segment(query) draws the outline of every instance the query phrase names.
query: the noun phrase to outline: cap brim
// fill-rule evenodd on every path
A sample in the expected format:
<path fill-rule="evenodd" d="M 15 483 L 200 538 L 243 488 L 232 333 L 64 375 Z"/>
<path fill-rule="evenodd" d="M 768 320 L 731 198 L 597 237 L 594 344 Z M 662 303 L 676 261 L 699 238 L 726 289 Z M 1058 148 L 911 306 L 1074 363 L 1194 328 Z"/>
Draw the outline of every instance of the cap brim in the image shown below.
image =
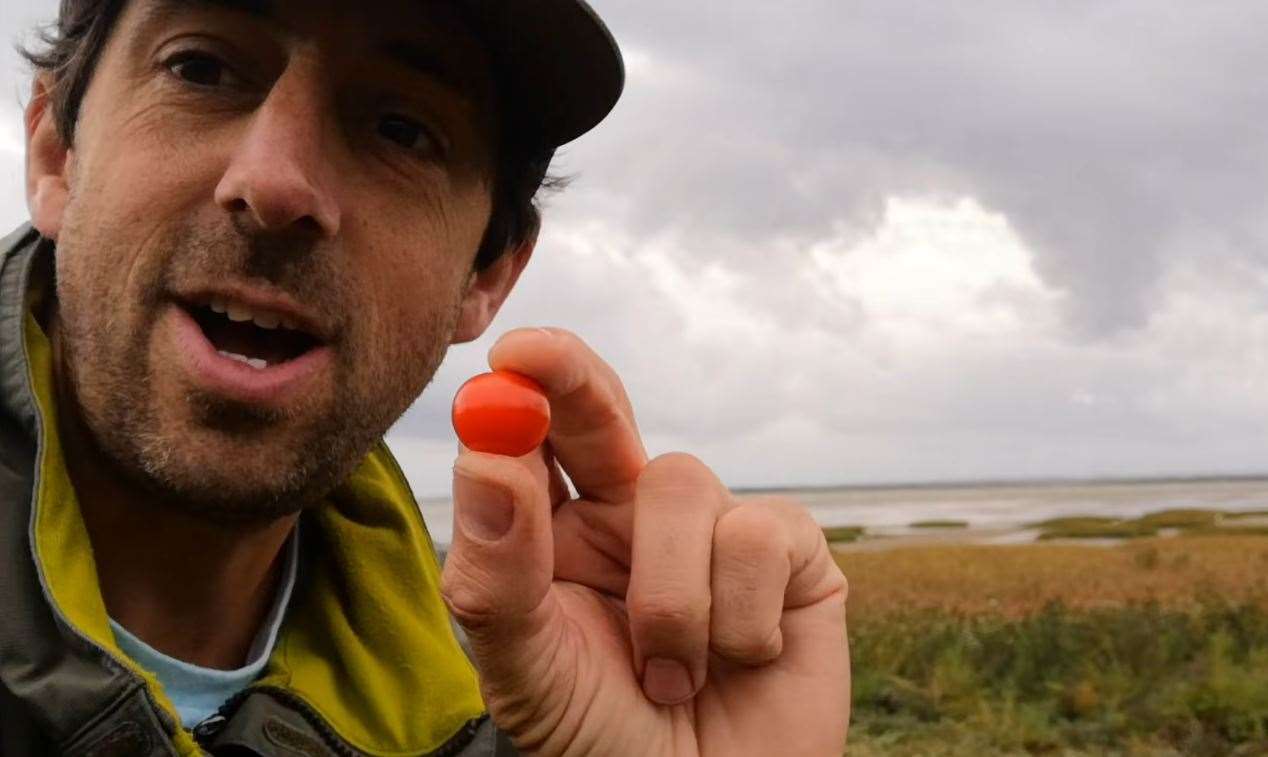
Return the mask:
<path fill-rule="evenodd" d="M 568 143 L 593 128 L 612 111 L 623 90 L 625 74 L 621 52 L 609 30 L 584 0 L 462 0 L 492 53 L 505 89 L 503 97 L 517 128 L 534 130 L 545 147 L 555 147 Z"/>

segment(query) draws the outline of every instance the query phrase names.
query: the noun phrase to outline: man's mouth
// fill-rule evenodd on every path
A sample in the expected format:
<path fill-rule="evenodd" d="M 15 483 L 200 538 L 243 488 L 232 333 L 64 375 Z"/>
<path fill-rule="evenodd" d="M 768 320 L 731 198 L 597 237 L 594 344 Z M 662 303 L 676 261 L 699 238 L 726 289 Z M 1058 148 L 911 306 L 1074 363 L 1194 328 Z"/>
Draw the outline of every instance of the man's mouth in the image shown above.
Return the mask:
<path fill-rule="evenodd" d="M 245 305 L 221 299 L 213 299 L 206 304 L 187 307 L 188 311 L 207 339 L 221 356 L 261 370 L 297 359 L 320 345 L 320 340 L 305 330 L 291 317 L 274 312 L 255 309 Z"/>
<path fill-rule="evenodd" d="M 334 356 L 333 335 L 315 314 L 307 314 L 301 307 L 284 296 L 245 291 L 240 297 L 217 293 L 177 298 L 168 312 L 177 355 L 188 376 L 200 390 L 245 404 L 283 408 L 318 390 L 331 379 Z"/>

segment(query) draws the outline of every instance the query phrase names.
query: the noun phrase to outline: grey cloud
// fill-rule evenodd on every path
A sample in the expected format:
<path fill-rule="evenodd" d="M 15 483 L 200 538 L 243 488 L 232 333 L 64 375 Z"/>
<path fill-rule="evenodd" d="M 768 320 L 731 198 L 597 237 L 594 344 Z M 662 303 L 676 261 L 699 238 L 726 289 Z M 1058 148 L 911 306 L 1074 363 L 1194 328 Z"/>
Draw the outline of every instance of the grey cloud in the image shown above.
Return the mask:
<path fill-rule="evenodd" d="M 975 3 L 795 0 L 783 3 L 610 2 L 597 3 L 628 47 L 678 76 L 633 80 L 628 100 L 588 147 L 587 176 L 608 192 L 639 194 L 641 201 L 628 203 L 627 227 L 652 235 L 671 227 L 698 239 L 699 255 L 763 257 L 774 237 L 815 238 L 840 221 L 866 225 L 885 194 L 970 194 L 1005 214 L 1040 255 L 1037 266 L 1051 284 L 1072 291 L 1070 325 L 1089 336 L 1142 325 L 1166 255 L 1196 230 L 1230 242 L 1223 254 L 1263 261 L 1262 178 L 1268 165 L 1268 143 L 1261 125 L 1268 114 L 1268 92 L 1256 74 L 1268 65 L 1262 34 L 1268 6 L 1252 2 L 1167 6 L 1151 2 Z"/>
<path fill-rule="evenodd" d="M 565 152 L 560 168 L 580 172 L 579 195 L 563 219 L 599 214 L 644 239 L 671 231 L 684 236 L 693 254 L 775 273 L 789 261 L 772 253 L 777 240 L 819 240 L 842 222 L 864 229 L 875 223 L 883 198 L 891 194 L 971 195 L 1005 214 L 1039 253 L 1038 268 L 1050 283 L 1071 290 L 1070 324 L 1089 336 L 1142 325 L 1166 256 L 1187 254 L 1265 262 L 1264 193 L 1260 185 L 1268 165 L 1268 141 L 1261 126 L 1268 114 L 1268 92 L 1256 73 L 1268 67 L 1268 47 L 1261 43 L 1268 7 L 1252 1 L 1162 7 L 1148 0 L 1015 3 L 993 0 L 968 5 L 927 0 L 791 0 L 787 2 L 682 3 L 665 0 L 596 0 L 595 4 L 630 53 L 632 77 L 625 99 L 606 125 Z M 53 0 L 24 0 L 0 8 L 0 26 L 12 40 L 54 13 Z M 753 296 L 770 298 L 772 318 L 787 314 L 786 295 L 764 289 Z M 1194 237 L 1205 240 L 1203 249 L 1184 248 Z M 0 61 L 17 61 L 7 49 Z"/>
<path fill-rule="evenodd" d="M 1268 311 L 1268 201 L 1261 185 L 1268 166 L 1268 91 L 1259 80 L 1268 60 L 1263 38 L 1268 6 L 1251 0 L 1220 3 L 890 0 L 731 1 L 594 0 L 631 56 L 628 94 L 608 123 L 564 151 L 558 169 L 579 175 L 573 188 L 550 201 L 542 245 L 494 331 L 522 324 L 563 325 L 579 331 L 625 378 L 653 452 L 680 447 L 698 452 L 730 482 L 745 484 L 1255 470 L 1268 412 L 1259 387 L 1268 376 L 1268 327 L 1257 314 Z M 987 291 L 1027 323 L 1019 332 L 989 340 L 948 330 L 945 342 L 919 351 L 884 342 L 884 324 L 858 302 L 814 287 L 809 248 L 827 238 L 865 238 L 881 220 L 887 196 L 953 199 L 968 195 L 1004 215 L 1035 254 L 1035 267 L 1049 289 L 1069 294 L 1059 304 L 1068 330 L 1054 335 L 1035 326 L 1047 313 L 1026 291 Z M 481 369 L 491 336 L 455 350 L 394 434 L 436 454 L 405 465 L 438 470 L 422 493 L 441 491 L 449 462 L 448 401 L 462 380 Z M 681 277 L 700 283 L 714 264 L 737 276 L 731 301 L 750 322 L 700 337 L 691 332 L 692 305 L 676 301 L 644 263 L 658 249 L 672 255 Z M 55 0 L 0 3 L 0 34 L 7 42 L 54 12 Z M 0 220 L 23 217 L 17 160 L 1 154 Z M 22 77 L 0 78 L 0 117 L 17 129 Z M 19 71 L 7 45 L 0 56 L 5 72 Z M 770 330 L 760 340 L 744 333 L 753 324 Z"/>

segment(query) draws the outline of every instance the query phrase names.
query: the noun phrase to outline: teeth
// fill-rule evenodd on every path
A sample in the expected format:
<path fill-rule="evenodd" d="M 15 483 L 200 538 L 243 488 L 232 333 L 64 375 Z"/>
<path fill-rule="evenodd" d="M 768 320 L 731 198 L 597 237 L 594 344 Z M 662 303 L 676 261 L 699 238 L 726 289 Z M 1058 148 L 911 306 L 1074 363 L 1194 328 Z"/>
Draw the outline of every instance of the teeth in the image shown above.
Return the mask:
<path fill-rule="evenodd" d="M 246 306 L 219 299 L 214 299 L 209 302 L 209 307 L 214 313 L 225 314 L 232 322 L 252 322 L 257 326 L 266 330 L 274 330 L 280 327 L 292 330 L 299 330 L 299 324 L 291 319 L 281 315 L 270 313 L 257 313 Z"/>
<path fill-rule="evenodd" d="M 247 356 L 223 350 L 219 350 L 218 354 L 223 357 L 242 363 L 246 363 L 250 360 Z"/>
<path fill-rule="evenodd" d="M 278 314 L 270 313 L 256 313 L 247 306 L 219 299 L 214 299 L 209 302 L 209 308 L 214 312 L 224 314 L 232 321 L 240 323 L 251 322 L 261 329 L 274 330 L 282 326 L 296 330 L 296 323 Z M 248 366 L 257 370 L 263 370 L 271 366 L 267 360 L 260 358 L 254 358 L 225 350 L 219 350 L 218 354 L 223 357 Z"/>
<path fill-rule="evenodd" d="M 223 350 L 219 350 L 218 354 L 228 359 L 242 363 L 258 370 L 262 370 L 270 366 L 266 360 L 257 358 L 250 358 L 244 355 Z"/>
<path fill-rule="evenodd" d="M 277 328 L 281 322 L 281 317 L 270 314 L 255 314 L 252 319 L 254 324 L 262 329 L 273 330 Z"/>

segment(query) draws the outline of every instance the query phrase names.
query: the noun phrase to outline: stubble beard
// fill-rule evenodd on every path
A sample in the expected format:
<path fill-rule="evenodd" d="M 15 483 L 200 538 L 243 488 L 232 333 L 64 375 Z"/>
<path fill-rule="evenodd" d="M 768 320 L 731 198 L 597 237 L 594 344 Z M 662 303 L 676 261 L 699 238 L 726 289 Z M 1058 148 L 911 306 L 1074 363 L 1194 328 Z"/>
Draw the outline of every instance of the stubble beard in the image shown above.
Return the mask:
<path fill-rule="evenodd" d="M 402 354 L 379 355 L 377 373 L 364 371 L 370 339 L 350 339 L 334 349 L 333 392 L 328 403 L 305 402 L 281 412 L 266 411 L 194 390 L 182 391 L 184 407 L 175 409 L 175 417 L 188 419 L 173 428 L 171 412 L 162 412 L 150 352 L 151 340 L 171 282 L 186 273 L 262 275 L 315 308 L 339 308 L 328 312 L 350 313 L 357 305 L 327 282 L 341 281 L 331 259 L 285 250 L 281 259 L 301 264 L 277 264 L 274 240 L 257 245 L 233 230 L 209 233 L 186 229 L 171 236 L 164 259 L 140 260 L 135 270 L 141 291 L 112 292 L 108 279 L 82 263 L 67 264 L 81 255 L 109 255 L 108 227 L 96 226 L 100 239 L 71 221 L 75 214 L 68 211 L 57 249 L 57 276 L 59 364 L 89 440 L 112 473 L 162 504 L 203 520 L 230 526 L 271 521 L 321 503 L 350 474 L 431 380 L 445 353 L 457 322 L 457 302 L 413 336 L 410 361 Z M 220 453 L 215 447 L 247 448 L 282 423 L 293 429 L 270 448 L 259 448 L 267 460 Z M 134 304 L 136 324 L 106 311 L 116 297 Z"/>

